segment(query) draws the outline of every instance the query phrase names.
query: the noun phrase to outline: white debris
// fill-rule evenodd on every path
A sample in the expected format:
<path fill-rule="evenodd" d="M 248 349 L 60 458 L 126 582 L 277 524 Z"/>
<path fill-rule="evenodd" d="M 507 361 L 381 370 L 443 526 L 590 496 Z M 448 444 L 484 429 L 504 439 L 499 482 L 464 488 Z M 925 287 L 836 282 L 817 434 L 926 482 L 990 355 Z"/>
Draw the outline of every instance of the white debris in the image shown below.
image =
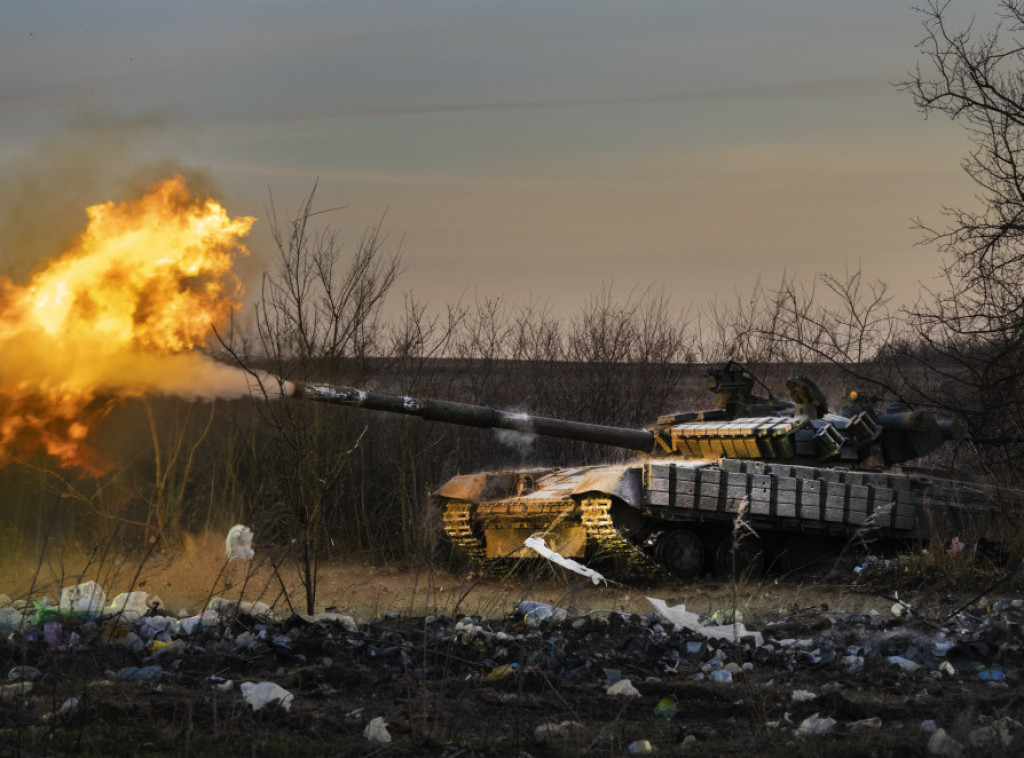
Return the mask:
<path fill-rule="evenodd" d="M 384 745 L 391 742 L 392 738 L 386 727 L 387 727 L 385 718 L 379 716 L 372 719 L 365 728 L 363 732 L 363 736 L 372 743 L 378 745 Z"/>
<path fill-rule="evenodd" d="M 539 536 L 532 536 L 525 540 L 524 545 L 533 550 L 546 559 L 580 575 L 591 579 L 594 585 L 608 582 L 600 573 L 581 564 L 574 560 L 565 557 L 547 547 L 543 538 Z"/>
<path fill-rule="evenodd" d="M 69 612 L 100 613 L 108 601 L 104 592 L 95 581 L 89 581 L 74 586 L 62 588 L 58 606 L 60 611 Z"/>
<path fill-rule="evenodd" d="M 585 729 L 579 722 L 571 721 L 563 721 L 559 723 L 544 723 L 534 729 L 534 738 L 538 741 L 544 743 L 551 743 L 570 739 L 576 733 L 581 732 Z"/>
<path fill-rule="evenodd" d="M 251 560 L 254 556 L 254 551 L 252 545 L 253 533 L 251 529 L 243 525 L 239 524 L 232 527 L 228 532 L 225 543 L 227 562 L 237 558 L 245 560 Z"/>
<path fill-rule="evenodd" d="M 763 635 L 759 632 L 748 631 L 742 623 L 737 622 L 732 624 L 720 626 L 707 626 L 699 624 L 699 617 L 694 613 L 686 611 L 684 604 L 668 607 L 665 601 L 657 598 L 647 597 L 646 599 L 653 605 L 657 613 L 668 621 L 712 639 L 722 639 L 730 641 L 750 639 L 757 648 L 763 645 Z"/>
<path fill-rule="evenodd" d="M 105 614 L 116 616 L 119 623 L 131 624 L 145 615 L 148 610 L 147 602 L 149 595 L 143 591 L 134 591 L 118 594 L 104 611 Z"/>
<path fill-rule="evenodd" d="M 794 734 L 799 737 L 803 737 L 824 734 L 832 730 L 838 722 L 834 719 L 828 717 L 820 718 L 818 712 L 803 720 Z"/>
<path fill-rule="evenodd" d="M 909 616 L 912 612 L 912 608 L 911 604 L 898 598 L 898 593 L 894 592 L 893 596 L 896 602 L 892 605 L 890 610 L 893 615 L 897 617 L 901 617 L 905 614 Z"/>
<path fill-rule="evenodd" d="M 914 671 L 922 667 L 916 662 L 900 656 L 889 656 L 887 660 L 891 664 L 897 665 L 907 671 Z"/>
<path fill-rule="evenodd" d="M 639 697 L 640 693 L 629 679 L 622 679 L 606 687 L 606 694 L 614 696 Z"/>
<path fill-rule="evenodd" d="M 985 726 L 972 730 L 968 736 L 968 740 L 973 747 L 1008 747 L 1014 742 L 1015 734 L 1021 730 L 1021 723 L 1009 717 L 1002 717 Z"/>
<path fill-rule="evenodd" d="M 261 601 L 243 601 L 238 604 L 238 610 L 242 613 L 264 620 L 268 620 L 272 618 L 273 612 L 269 605 Z"/>
<path fill-rule="evenodd" d="M 931 736 L 928 741 L 927 746 L 929 754 L 946 758 L 962 758 L 965 754 L 963 746 L 956 740 L 948 735 L 943 728 L 938 728 Z"/>
<path fill-rule="evenodd" d="M 794 690 L 791 696 L 792 702 L 798 703 L 807 702 L 813 700 L 817 697 L 813 692 L 805 690 Z"/>
<path fill-rule="evenodd" d="M 294 695 L 273 682 L 242 682 L 240 687 L 243 697 L 252 707 L 254 712 L 273 702 L 278 702 L 286 711 L 290 710 Z"/>
<path fill-rule="evenodd" d="M 523 616 L 526 623 L 531 626 L 537 627 L 541 621 L 548 619 L 555 623 L 563 621 L 568 617 L 568 612 L 564 609 L 537 601 L 524 600 L 517 605 L 517 609 Z"/>
<path fill-rule="evenodd" d="M 358 625 L 351 615 L 329 612 L 325 612 L 313 615 L 303 615 L 302 618 L 310 623 L 327 622 L 338 622 L 346 631 L 353 632 L 358 631 Z"/>
<path fill-rule="evenodd" d="M 4 632 L 14 630 L 20 628 L 25 620 L 22 613 L 16 609 L 11 607 L 4 607 L 0 609 L 0 632 Z"/>

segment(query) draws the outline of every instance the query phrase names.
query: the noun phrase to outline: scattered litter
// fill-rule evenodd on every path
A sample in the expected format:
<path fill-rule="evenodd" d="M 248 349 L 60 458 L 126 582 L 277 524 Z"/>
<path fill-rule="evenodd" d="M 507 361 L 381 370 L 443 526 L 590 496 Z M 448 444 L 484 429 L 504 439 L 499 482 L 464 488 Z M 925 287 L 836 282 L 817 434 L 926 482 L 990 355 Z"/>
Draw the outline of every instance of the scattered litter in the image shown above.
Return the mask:
<path fill-rule="evenodd" d="M 103 609 L 107 601 L 105 593 L 94 580 L 72 586 L 62 588 L 58 605 L 59 612 L 66 613 L 99 614 Z"/>
<path fill-rule="evenodd" d="M 894 655 L 887 658 L 888 662 L 891 664 L 897 665 L 907 671 L 915 671 L 921 667 L 921 665 L 913 661 L 903 657 Z"/>
<path fill-rule="evenodd" d="M 654 710 L 654 714 L 668 718 L 669 718 L 675 715 L 678 711 L 678 702 L 675 696 L 666 696 L 659 701 Z"/>
<path fill-rule="evenodd" d="M 103 610 L 104 614 L 114 616 L 118 622 L 130 625 L 144 616 L 149 610 L 147 603 L 149 596 L 146 592 L 138 590 L 126 593 L 121 593 L 115 597 L 108 607 Z"/>
<path fill-rule="evenodd" d="M 1016 736 L 1022 729 L 1021 723 L 1009 717 L 1001 717 L 988 725 L 972 730 L 968 736 L 968 741 L 972 747 L 980 748 L 993 747 L 991 748 L 1008 747 L 1014 743 Z"/>
<path fill-rule="evenodd" d="M 962 745 L 956 740 L 947 734 L 944 729 L 938 728 L 932 734 L 927 743 L 927 747 L 929 754 L 946 758 L 961 758 L 965 755 L 965 751 Z"/>
<path fill-rule="evenodd" d="M 670 622 L 712 639 L 734 641 L 752 640 L 755 647 L 760 647 L 763 643 L 763 635 L 759 632 L 748 632 L 742 623 L 738 622 L 724 626 L 709 626 L 700 624 L 698 615 L 688 611 L 682 604 L 671 607 L 663 600 L 657 598 L 647 597 L 646 599 L 653 605 L 656 611 L 661 617 Z"/>
<path fill-rule="evenodd" d="M 817 712 L 802 721 L 794 734 L 798 737 L 802 737 L 825 734 L 832 730 L 838 722 L 834 719 L 827 717 L 821 718 Z"/>
<path fill-rule="evenodd" d="M 539 742 L 547 744 L 570 740 L 576 735 L 583 734 L 584 728 L 579 722 L 567 720 L 557 723 L 544 723 L 534 729 L 534 738 Z"/>
<path fill-rule="evenodd" d="M 806 690 L 794 690 L 791 696 L 792 701 L 796 703 L 808 702 L 813 700 L 817 697 L 814 693 Z"/>
<path fill-rule="evenodd" d="M 251 560 L 254 556 L 254 551 L 252 547 L 253 532 L 250 528 L 240 524 L 232 527 L 229 531 L 225 540 L 226 558 L 228 562 L 238 558 L 244 560 Z"/>
<path fill-rule="evenodd" d="M 10 607 L 2 607 L 0 610 L 0 632 L 6 632 L 18 629 L 24 624 L 25 619 L 22 613 L 17 609 Z"/>
<path fill-rule="evenodd" d="M 600 573 L 581 564 L 574 560 L 565 557 L 547 547 L 543 538 L 539 536 L 531 536 L 525 540 L 524 545 L 550 561 L 582 576 L 590 578 L 594 585 L 601 583 L 607 584 L 607 580 Z"/>
<path fill-rule="evenodd" d="M 890 610 L 893 616 L 897 617 L 901 617 L 905 615 L 909 616 L 912 610 L 911 604 L 899 599 L 898 594 L 894 592 L 895 603 L 892 605 Z"/>
<path fill-rule="evenodd" d="M 363 736 L 371 743 L 377 745 L 382 745 L 389 744 L 393 739 L 388 731 L 385 718 L 379 716 L 374 718 L 368 723 L 363 732 Z"/>
<path fill-rule="evenodd" d="M 268 704 L 276 702 L 287 711 L 289 712 L 294 695 L 273 682 L 265 682 L 255 683 L 246 681 L 240 684 L 240 689 L 245 700 L 252 708 L 254 712 L 260 710 Z"/>
<path fill-rule="evenodd" d="M 621 679 L 615 683 L 606 687 L 606 694 L 614 696 L 635 697 L 639 697 L 640 693 L 629 679 Z"/>
<path fill-rule="evenodd" d="M 494 668 L 487 674 L 486 679 L 489 681 L 499 681 L 508 677 L 515 673 L 518 668 L 518 664 L 504 664 Z"/>
<path fill-rule="evenodd" d="M 566 620 L 568 616 L 568 612 L 564 609 L 552 606 L 541 602 L 525 600 L 518 604 L 517 609 L 528 625 L 537 626 L 543 621 L 550 621 L 556 623 Z"/>
<path fill-rule="evenodd" d="M 636 755 L 649 754 L 655 751 L 652 744 L 648 739 L 641 740 L 635 741 L 629 744 L 628 749 L 629 753 Z"/>

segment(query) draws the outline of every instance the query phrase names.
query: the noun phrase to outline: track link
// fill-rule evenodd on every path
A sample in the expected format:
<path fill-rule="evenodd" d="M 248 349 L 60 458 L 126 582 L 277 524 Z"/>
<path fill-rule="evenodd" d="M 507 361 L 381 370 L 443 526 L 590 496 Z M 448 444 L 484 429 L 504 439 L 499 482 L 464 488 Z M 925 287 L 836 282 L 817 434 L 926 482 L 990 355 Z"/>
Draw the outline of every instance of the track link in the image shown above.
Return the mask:
<path fill-rule="evenodd" d="M 592 548 L 595 555 L 602 557 L 610 557 L 615 561 L 617 573 L 620 565 L 624 568 L 624 575 L 633 578 L 645 578 L 655 580 L 668 580 L 672 578 L 670 573 L 662 566 L 646 554 L 615 527 L 611 514 L 612 501 L 607 498 L 592 498 L 582 501 L 580 508 L 582 522 L 588 537 L 588 547 Z"/>
<path fill-rule="evenodd" d="M 449 500 L 445 504 L 442 515 L 444 529 L 449 539 L 456 548 L 471 558 L 473 562 L 481 566 L 487 566 L 489 562 L 486 553 L 486 549 L 482 538 L 474 533 L 471 520 L 472 504 L 468 502 Z"/>

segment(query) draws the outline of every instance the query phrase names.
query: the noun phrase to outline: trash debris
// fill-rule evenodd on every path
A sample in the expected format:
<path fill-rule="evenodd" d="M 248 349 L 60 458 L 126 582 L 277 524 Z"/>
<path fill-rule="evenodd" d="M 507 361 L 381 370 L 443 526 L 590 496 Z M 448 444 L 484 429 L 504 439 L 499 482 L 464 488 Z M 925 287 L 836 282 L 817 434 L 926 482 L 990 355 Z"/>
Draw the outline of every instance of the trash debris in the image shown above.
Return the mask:
<path fill-rule="evenodd" d="M 749 632 L 742 623 L 737 621 L 726 626 L 709 626 L 700 624 L 698 615 L 685 610 L 685 605 L 680 604 L 670 608 L 665 601 L 657 598 L 647 597 L 646 599 L 652 604 L 659 615 L 666 620 L 685 628 L 712 639 L 734 641 L 751 640 L 756 648 L 763 644 L 763 635 L 759 632 Z"/>
<path fill-rule="evenodd" d="M 383 732 L 391 732 L 379 704 L 401 695 L 395 688 L 425 685 L 463 693 L 471 713 L 494 725 L 496 741 L 508 739 L 505 723 L 528 724 L 538 742 L 563 755 L 592 744 L 602 731 L 599 719 L 625 708 L 630 727 L 615 748 L 680 754 L 687 744 L 710 745 L 730 727 L 707 717 L 707 708 L 695 701 L 712 699 L 736 714 L 754 708 L 780 739 L 854 736 L 857 743 L 896 745 L 910 755 L 1010 754 L 1024 738 L 1024 728 L 1011 718 L 995 718 L 1008 708 L 966 713 L 957 707 L 965 696 L 1001 704 L 1011 702 L 1024 667 L 1024 603 L 1014 606 L 1010 598 L 986 597 L 948 617 L 931 615 L 931 600 L 912 598 L 934 621 L 894 619 L 883 602 L 876 612 L 779 603 L 776 609 L 743 607 L 748 619 L 757 619 L 759 639 L 749 629 L 736 645 L 736 628 L 724 627 L 671 601 L 651 604 L 646 615 L 602 608 L 579 610 L 590 590 L 565 598 L 566 608 L 534 600 L 515 601 L 492 617 L 377 613 L 363 623 L 344 613 L 276 615 L 265 604 L 229 594 L 209 601 L 198 614 L 174 614 L 141 591 L 119 594 L 98 613 L 86 602 L 66 608 L 29 597 L 4 607 L 19 616 L 18 625 L 0 635 L 9 665 L 0 674 L 0 694 L 7 716 L 51 731 L 106 712 L 105 698 L 147 698 L 155 728 L 165 728 L 155 698 L 206 698 L 222 715 L 261 710 L 270 714 L 251 723 L 301 732 L 313 712 L 335 720 L 358 739 L 377 707 Z M 99 683 L 82 683 L 75 653 L 97 661 L 89 665 Z M 283 719 L 295 697 L 301 693 L 302 714 Z M 356 689 L 368 680 L 384 700 Z M 739 745 L 752 748 L 751 737 L 729 733 Z M 34 608 L 46 609 L 42 623 L 33 623 Z M 549 693 L 569 692 L 568 705 Z M 705 609 L 717 609 L 723 601 L 712 598 Z M 582 710 L 571 704 L 587 700 L 593 707 Z M 940 724 L 954 727 L 936 737 Z M 719 611 L 719 620 L 737 618 Z M 633 592 L 630 604 L 644 598 Z"/>
<path fill-rule="evenodd" d="M 547 547 L 543 538 L 539 536 L 531 536 L 524 541 L 524 545 L 550 561 L 584 577 L 590 578 L 594 585 L 602 583 L 607 584 L 605 577 L 598 572 L 583 565 L 574 560 L 565 557 Z"/>
<path fill-rule="evenodd" d="M 523 616 L 526 623 L 531 626 L 537 626 L 543 621 L 550 621 L 556 623 L 566 620 L 568 616 L 568 612 L 563 609 L 539 602 L 526 600 L 520 602 L 517 606 L 517 611 Z"/>
<path fill-rule="evenodd" d="M 108 607 L 103 609 L 104 615 L 113 615 L 118 622 L 130 625 L 144 616 L 149 610 L 147 603 L 149 596 L 147 592 L 137 590 L 127 593 L 121 593 L 115 597 Z"/>
<path fill-rule="evenodd" d="M 67 614 L 99 614 L 103 609 L 107 601 L 105 593 L 94 580 L 61 589 L 58 606 L 59 611 Z"/>
<path fill-rule="evenodd" d="M 938 728 L 931 735 L 927 743 L 927 747 L 929 754 L 946 758 L 962 758 L 965 754 L 964 747 L 956 740 L 950 736 L 942 728 Z"/>
<path fill-rule="evenodd" d="M 388 731 L 385 718 L 380 716 L 372 718 L 363 731 L 363 736 L 371 743 L 375 745 L 382 745 L 389 744 L 393 739 Z"/>
<path fill-rule="evenodd" d="M 639 697 L 640 693 L 629 679 L 621 679 L 615 683 L 606 687 L 606 694 L 614 696 Z"/>
<path fill-rule="evenodd" d="M 978 672 L 978 678 L 983 681 L 998 682 L 1003 681 L 1005 677 L 1004 673 L 1001 669 L 995 668 L 987 668 Z"/>
<path fill-rule="evenodd" d="M 499 681 L 508 677 L 515 673 L 518 668 L 518 664 L 505 664 L 496 667 L 489 672 L 485 678 L 489 681 Z"/>
<path fill-rule="evenodd" d="M 0 610 L 0 633 L 11 631 L 18 629 L 25 623 L 25 619 L 22 613 L 17 609 L 10 607 L 2 607 Z"/>
<path fill-rule="evenodd" d="M 575 721 L 568 720 L 557 723 L 548 723 L 542 724 L 535 728 L 534 733 L 534 738 L 539 742 L 547 744 L 570 740 L 576 736 L 583 733 L 584 729 L 583 725 Z"/>
<path fill-rule="evenodd" d="M 794 734 L 798 737 L 802 737 L 825 734 L 832 730 L 838 722 L 834 719 L 827 717 L 821 718 L 817 712 L 801 722 Z"/>
<path fill-rule="evenodd" d="M 670 718 L 678 712 L 678 702 L 676 696 L 667 696 L 662 698 L 655 707 L 654 712 L 657 715 Z"/>
<path fill-rule="evenodd" d="M 907 671 L 915 671 L 921 667 L 921 665 L 913 661 L 903 657 L 894 655 L 887 658 L 888 662 L 892 664 L 897 665 Z"/>
<path fill-rule="evenodd" d="M 652 744 L 649 740 L 644 739 L 632 742 L 628 746 L 628 750 L 630 754 L 637 755 L 649 754 L 654 752 L 654 748 Z"/>
<path fill-rule="evenodd" d="M 245 700 L 252 708 L 254 712 L 260 710 L 268 704 L 276 702 L 285 710 L 289 712 L 294 695 L 275 683 L 267 681 L 257 683 L 245 681 L 240 684 L 240 689 Z"/>
<path fill-rule="evenodd" d="M 968 740 L 972 747 L 979 748 L 991 748 L 1008 747 L 1013 744 L 1017 736 L 1022 730 L 1022 724 L 1014 719 L 1004 716 L 985 726 L 976 728 L 969 733 Z"/>
<path fill-rule="evenodd" d="M 251 560 L 254 556 L 254 551 L 252 547 L 253 532 L 250 528 L 240 524 L 231 527 L 225 540 L 226 556 L 227 561 L 229 562 L 237 558 L 244 560 Z"/>

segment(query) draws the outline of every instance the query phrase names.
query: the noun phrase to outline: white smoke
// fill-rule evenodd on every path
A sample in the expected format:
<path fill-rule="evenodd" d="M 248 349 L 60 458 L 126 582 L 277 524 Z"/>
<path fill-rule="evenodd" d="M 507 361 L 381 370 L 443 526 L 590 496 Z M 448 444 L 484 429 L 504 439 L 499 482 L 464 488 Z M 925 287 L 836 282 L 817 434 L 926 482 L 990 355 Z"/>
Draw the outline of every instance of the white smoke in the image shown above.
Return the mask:
<path fill-rule="evenodd" d="M 507 429 L 493 429 L 495 438 L 501 445 L 515 452 L 522 458 L 526 458 L 533 453 L 537 437 L 533 434 Z M 504 412 L 525 423 L 529 423 L 530 415 L 523 411 L 509 410 Z"/>

